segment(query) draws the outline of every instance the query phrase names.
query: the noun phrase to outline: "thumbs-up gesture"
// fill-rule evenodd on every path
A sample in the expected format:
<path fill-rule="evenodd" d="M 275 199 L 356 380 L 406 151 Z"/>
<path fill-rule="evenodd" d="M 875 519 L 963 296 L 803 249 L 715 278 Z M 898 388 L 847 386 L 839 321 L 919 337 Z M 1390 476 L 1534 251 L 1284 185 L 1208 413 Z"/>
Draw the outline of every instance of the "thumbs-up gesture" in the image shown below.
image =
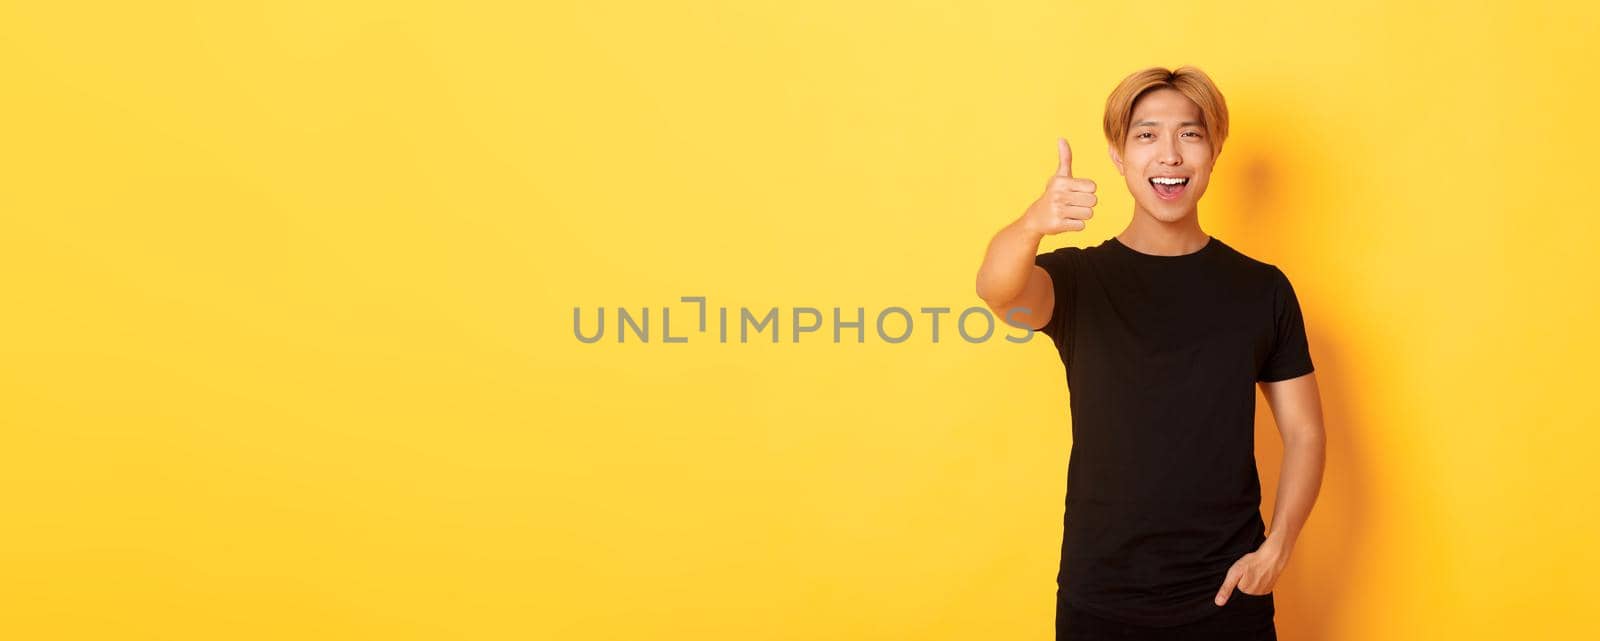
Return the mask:
<path fill-rule="evenodd" d="M 1050 235 L 1068 231 L 1080 231 L 1085 229 L 1087 220 L 1093 216 L 1092 207 L 1097 204 L 1096 185 L 1092 180 L 1072 177 L 1071 167 L 1071 148 L 1063 137 L 1058 140 L 1059 164 L 1056 173 L 1049 178 L 1044 193 L 1024 213 L 1022 224 L 1025 229 L 1040 235 Z"/>

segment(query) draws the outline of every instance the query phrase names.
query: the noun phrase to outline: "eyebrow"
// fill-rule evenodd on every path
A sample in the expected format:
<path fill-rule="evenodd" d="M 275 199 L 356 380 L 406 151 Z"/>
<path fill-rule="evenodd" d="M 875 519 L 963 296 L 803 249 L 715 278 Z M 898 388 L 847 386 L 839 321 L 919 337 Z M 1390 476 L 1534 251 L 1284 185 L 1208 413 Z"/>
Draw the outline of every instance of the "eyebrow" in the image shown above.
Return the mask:
<path fill-rule="evenodd" d="M 1160 125 L 1158 121 L 1145 120 L 1135 123 L 1132 126 L 1136 127 L 1150 125 Z M 1202 126 L 1203 123 L 1196 121 L 1186 121 L 1179 124 L 1180 127 L 1191 126 Z"/>

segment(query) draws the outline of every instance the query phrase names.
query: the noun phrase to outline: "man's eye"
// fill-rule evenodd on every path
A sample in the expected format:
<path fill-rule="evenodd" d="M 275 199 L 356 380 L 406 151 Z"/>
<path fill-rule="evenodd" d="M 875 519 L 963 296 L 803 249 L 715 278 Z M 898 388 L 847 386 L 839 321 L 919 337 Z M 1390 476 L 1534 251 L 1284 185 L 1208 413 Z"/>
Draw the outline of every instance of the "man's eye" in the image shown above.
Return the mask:
<path fill-rule="evenodd" d="M 1192 132 L 1185 132 L 1186 135 L 1191 134 L 1195 135 L 1198 138 L 1200 134 L 1197 132 L 1190 131 Z"/>
<path fill-rule="evenodd" d="M 1136 137 L 1140 137 L 1148 136 L 1153 135 L 1147 132 L 1143 132 L 1141 133 L 1136 135 Z"/>

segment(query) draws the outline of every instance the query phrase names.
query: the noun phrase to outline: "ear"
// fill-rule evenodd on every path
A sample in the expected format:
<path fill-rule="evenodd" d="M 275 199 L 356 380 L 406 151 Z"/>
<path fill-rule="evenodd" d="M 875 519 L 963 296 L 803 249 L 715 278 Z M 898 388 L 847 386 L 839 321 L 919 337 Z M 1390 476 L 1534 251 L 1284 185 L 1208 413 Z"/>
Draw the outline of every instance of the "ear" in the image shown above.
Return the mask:
<path fill-rule="evenodd" d="M 1108 152 L 1111 159 L 1120 174 L 1124 176 L 1126 175 L 1124 169 L 1122 160 L 1118 151 L 1115 146 L 1108 144 Z"/>

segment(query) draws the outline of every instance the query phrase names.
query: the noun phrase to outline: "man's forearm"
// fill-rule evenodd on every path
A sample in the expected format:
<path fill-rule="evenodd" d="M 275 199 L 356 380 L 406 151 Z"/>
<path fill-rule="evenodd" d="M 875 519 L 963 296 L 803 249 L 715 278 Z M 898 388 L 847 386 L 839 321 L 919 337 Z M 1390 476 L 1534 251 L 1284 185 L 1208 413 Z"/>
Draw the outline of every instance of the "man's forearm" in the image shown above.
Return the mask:
<path fill-rule="evenodd" d="M 1035 257 L 1043 236 L 1025 228 L 1023 220 L 1019 219 L 999 230 L 989 243 L 976 283 L 978 296 L 993 306 L 1003 305 L 1013 300 L 1023 292 L 1033 267 Z"/>
<path fill-rule="evenodd" d="M 1280 479 L 1266 545 L 1278 547 L 1285 556 L 1291 551 L 1306 521 L 1318 495 L 1325 465 L 1325 439 L 1316 433 L 1300 433 L 1285 439 Z"/>

